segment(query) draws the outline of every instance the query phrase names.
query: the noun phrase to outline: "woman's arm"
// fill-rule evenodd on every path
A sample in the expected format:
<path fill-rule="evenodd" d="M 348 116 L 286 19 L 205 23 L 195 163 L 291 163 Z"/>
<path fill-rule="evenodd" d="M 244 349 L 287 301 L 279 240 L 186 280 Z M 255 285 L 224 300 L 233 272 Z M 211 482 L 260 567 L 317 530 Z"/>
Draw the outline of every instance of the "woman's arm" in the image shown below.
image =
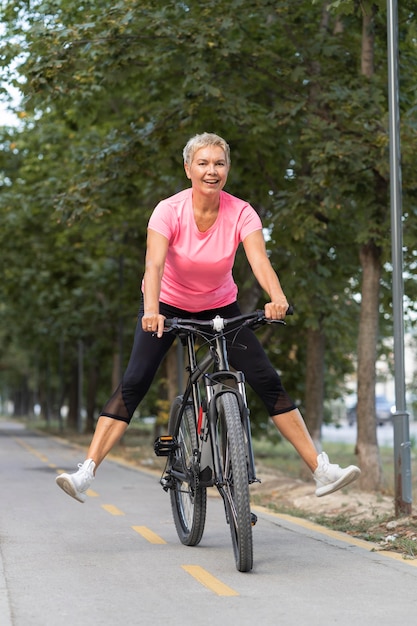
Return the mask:
<path fill-rule="evenodd" d="M 271 264 L 267 254 L 263 235 L 261 230 L 257 230 L 246 237 L 243 242 L 245 252 L 254 274 L 260 285 L 269 296 L 270 302 L 265 305 L 265 316 L 272 319 L 282 319 L 284 318 L 289 305 L 281 286 L 278 277 Z"/>
<path fill-rule="evenodd" d="M 144 314 L 142 318 L 142 327 L 145 332 L 158 332 L 158 337 L 162 336 L 164 325 L 164 317 L 159 314 L 159 301 L 161 282 L 169 243 L 167 238 L 154 230 L 148 228 L 147 239 L 147 244 L 145 262 L 144 285 Z"/>

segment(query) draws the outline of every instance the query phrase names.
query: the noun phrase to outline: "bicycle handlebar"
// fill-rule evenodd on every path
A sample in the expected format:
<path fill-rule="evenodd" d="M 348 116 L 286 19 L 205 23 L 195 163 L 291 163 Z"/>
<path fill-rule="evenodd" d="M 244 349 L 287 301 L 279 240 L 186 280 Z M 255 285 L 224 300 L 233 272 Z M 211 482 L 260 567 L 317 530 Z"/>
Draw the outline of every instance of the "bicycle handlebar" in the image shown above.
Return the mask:
<path fill-rule="evenodd" d="M 258 324 L 278 323 L 285 324 L 284 320 L 278 320 L 266 318 L 263 310 L 256 310 L 256 311 L 229 318 L 222 318 L 218 316 L 210 320 L 187 319 L 181 318 L 168 318 L 164 320 L 164 327 L 166 331 L 175 330 L 181 330 L 209 329 L 219 332 L 228 327 L 243 325 L 254 326 Z M 286 315 L 293 315 L 294 310 L 291 304 L 287 310 Z"/>

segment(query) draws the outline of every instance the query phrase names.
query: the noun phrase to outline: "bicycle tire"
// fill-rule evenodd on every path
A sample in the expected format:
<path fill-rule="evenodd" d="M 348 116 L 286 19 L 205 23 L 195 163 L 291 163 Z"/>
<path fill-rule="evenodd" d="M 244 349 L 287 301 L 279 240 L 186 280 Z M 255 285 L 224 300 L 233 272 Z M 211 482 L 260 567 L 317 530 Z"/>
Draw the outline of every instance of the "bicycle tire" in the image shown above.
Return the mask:
<path fill-rule="evenodd" d="M 173 467 L 177 463 L 179 467 L 186 467 L 190 479 L 184 482 L 174 476 L 170 493 L 171 506 L 176 530 L 181 543 L 188 546 L 195 546 L 199 544 L 203 535 L 206 517 L 207 499 L 207 489 L 198 485 L 199 467 L 192 452 L 198 448 L 198 443 L 196 427 L 196 422 L 192 405 L 187 405 L 182 415 L 180 415 L 180 409 L 182 405 L 182 398 L 177 396 L 171 407 L 168 427 L 169 433 L 175 436 L 180 447 L 174 452 Z"/>
<path fill-rule="evenodd" d="M 253 566 L 253 546 L 248 475 L 245 440 L 239 406 L 236 396 L 232 393 L 225 393 L 220 395 L 217 401 L 218 417 L 218 434 L 224 483 L 219 489 L 224 501 L 226 511 L 226 515 L 230 528 L 236 567 L 240 572 L 249 572 Z"/>

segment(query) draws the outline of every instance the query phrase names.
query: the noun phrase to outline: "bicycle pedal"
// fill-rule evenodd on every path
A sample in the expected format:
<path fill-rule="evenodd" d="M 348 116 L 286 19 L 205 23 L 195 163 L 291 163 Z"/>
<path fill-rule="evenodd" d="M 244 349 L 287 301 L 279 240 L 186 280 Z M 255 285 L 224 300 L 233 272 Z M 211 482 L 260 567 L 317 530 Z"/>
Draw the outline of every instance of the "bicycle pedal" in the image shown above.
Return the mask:
<path fill-rule="evenodd" d="M 257 521 L 257 515 L 252 512 L 251 513 L 251 525 L 252 527 L 256 525 Z"/>
<path fill-rule="evenodd" d="M 160 483 L 164 490 L 164 491 L 168 492 L 167 491 L 172 488 L 173 484 L 173 482 L 172 477 L 168 474 L 167 474 L 160 479 Z"/>
<path fill-rule="evenodd" d="M 157 456 L 169 456 L 173 452 L 179 447 L 176 438 L 170 435 L 164 435 L 157 438 L 154 443 L 154 451 Z"/>

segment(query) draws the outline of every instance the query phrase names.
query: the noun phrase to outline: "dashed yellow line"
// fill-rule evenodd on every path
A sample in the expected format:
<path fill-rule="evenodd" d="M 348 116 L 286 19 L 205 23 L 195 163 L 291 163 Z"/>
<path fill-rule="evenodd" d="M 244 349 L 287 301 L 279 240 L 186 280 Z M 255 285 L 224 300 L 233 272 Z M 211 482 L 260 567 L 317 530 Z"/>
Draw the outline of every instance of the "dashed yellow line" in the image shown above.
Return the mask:
<path fill-rule="evenodd" d="M 47 463 L 49 462 L 48 457 L 47 457 L 43 454 L 39 452 L 33 447 L 29 444 L 24 441 L 17 438 L 13 438 L 15 442 L 22 446 L 24 448 L 43 462 Z"/>
<path fill-rule="evenodd" d="M 89 489 L 85 492 L 87 496 L 95 498 L 95 497 L 99 497 L 99 494 L 95 491 L 91 489 Z"/>
<path fill-rule="evenodd" d="M 107 511 L 109 513 L 115 516 L 122 516 L 126 514 L 115 506 L 110 504 L 103 504 L 105 505 L 101 505 L 103 509 Z"/>
<path fill-rule="evenodd" d="M 217 595 L 222 596 L 237 596 L 240 594 L 230 587 L 223 583 L 200 566 L 194 565 L 182 565 L 182 568 L 201 584 Z"/>
<path fill-rule="evenodd" d="M 132 526 L 132 529 L 143 537 L 149 542 L 153 544 L 166 544 L 167 542 L 162 538 L 158 535 L 145 526 Z"/>

